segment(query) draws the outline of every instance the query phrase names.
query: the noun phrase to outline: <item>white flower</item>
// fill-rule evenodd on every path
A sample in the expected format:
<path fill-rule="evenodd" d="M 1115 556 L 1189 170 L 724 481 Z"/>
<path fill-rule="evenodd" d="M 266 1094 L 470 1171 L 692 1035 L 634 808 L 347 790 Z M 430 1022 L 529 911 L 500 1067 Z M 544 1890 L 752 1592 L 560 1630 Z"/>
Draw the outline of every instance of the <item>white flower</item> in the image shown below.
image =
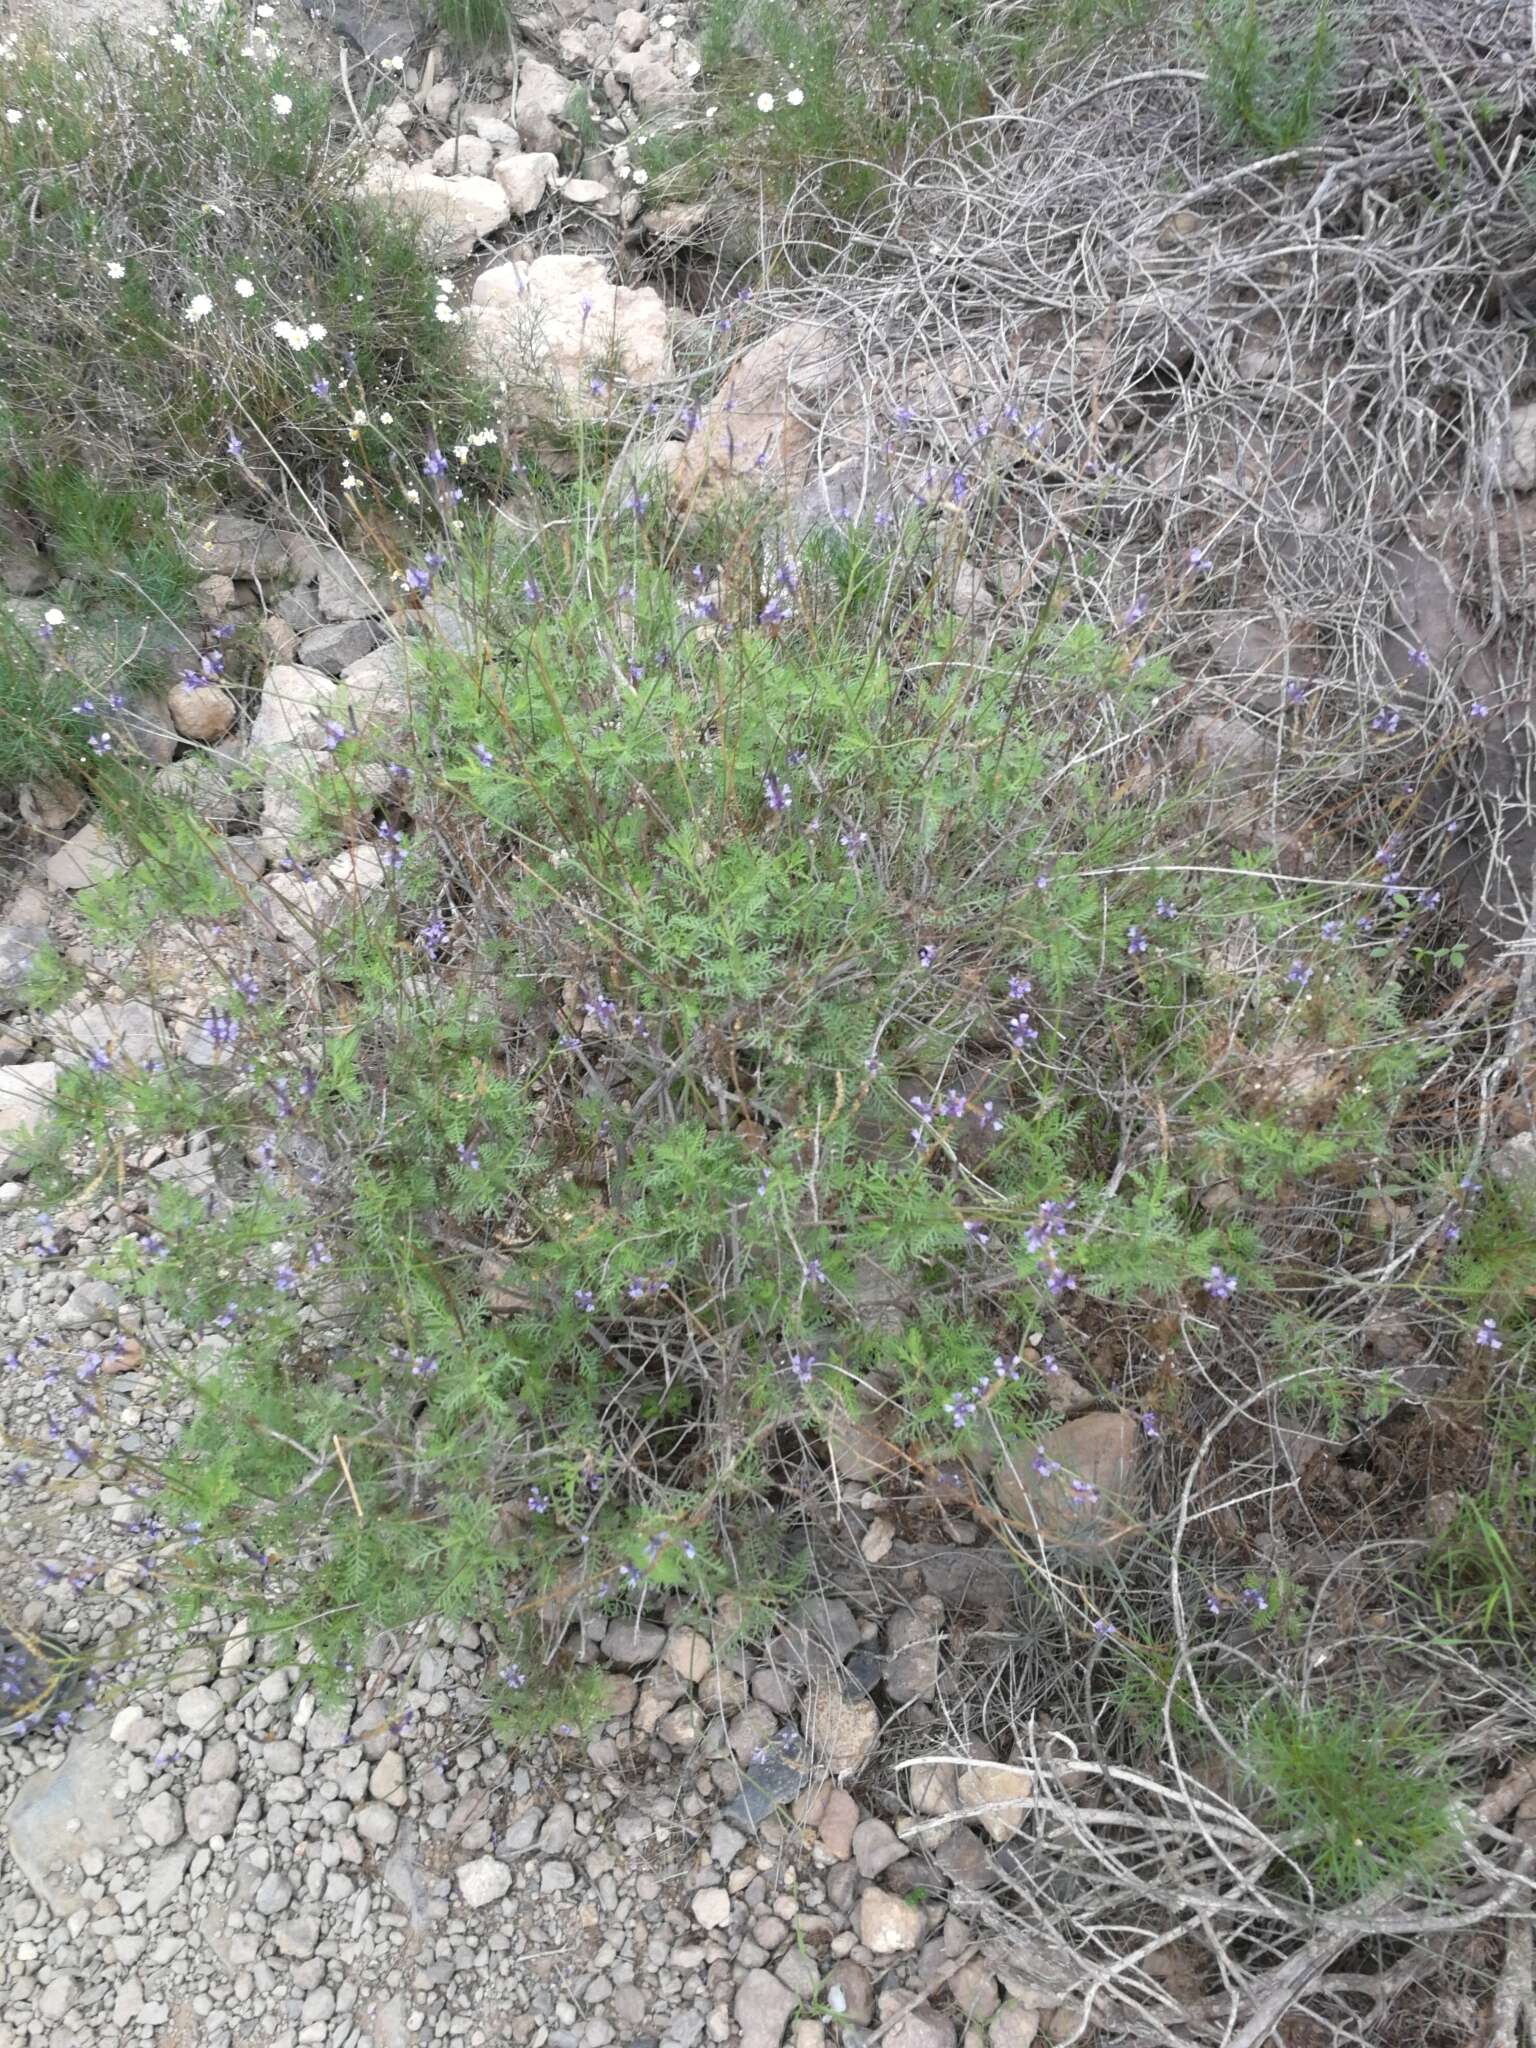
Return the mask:
<path fill-rule="evenodd" d="M 303 329 L 285 320 L 279 320 L 273 323 L 273 333 L 298 353 L 307 348 L 310 337 Z"/>
<path fill-rule="evenodd" d="M 255 12 L 258 19 L 267 20 L 274 18 L 275 10 L 271 5 L 261 4 L 256 7 Z"/>
<path fill-rule="evenodd" d="M 438 301 L 434 309 L 435 318 L 442 324 L 452 324 L 456 322 L 459 316 L 456 310 L 444 301 Z"/>
<path fill-rule="evenodd" d="M 467 462 L 470 452 L 468 445 L 464 443 L 454 445 L 453 453 L 456 460 L 461 463 Z"/>
<path fill-rule="evenodd" d="M 714 119 L 718 113 L 718 105 L 711 105 L 706 108 L 704 117 L 707 121 Z"/>
<path fill-rule="evenodd" d="M 237 295 L 243 299 L 250 299 L 254 294 L 256 289 L 252 281 L 242 275 L 234 281 L 234 289 Z"/>
<path fill-rule="evenodd" d="M 755 103 L 758 111 L 766 114 L 772 112 L 775 106 L 775 100 L 774 95 L 768 92 L 762 92 L 757 97 Z"/>
<path fill-rule="evenodd" d="M 394 424 L 394 415 L 388 411 L 383 411 L 379 416 L 380 425 L 389 426 Z"/>
<path fill-rule="evenodd" d="M 51 627 L 59 627 L 65 623 L 65 614 L 59 607 L 51 607 L 44 614 L 44 622 Z"/>
<path fill-rule="evenodd" d="M 327 337 L 328 329 L 321 323 L 310 323 L 306 330 L 309 340 L 317 342 L 322 341 Z"/>
<path fill-rule="evenodd" d="M 633 180 L 636 185 L 643 185 L 648 182 L 649 171 L 637 166 L 633 172 Z"/>
<path fill-rule="evenodd" d="M 382 68 L 396 72 L 403 72 L 405 65 L 404 57 L 396 55 L 383 60 Z"/>
<path fill-rule="evenodd" d="M 15 108 L 8 108 L 5 114 L 6 122 L 10 125 L 15 126 L 20 125 L 24 118 L 23 110 Z"/>
<path fill-rule="evenodd" d="M 207 294 L 199 293 L 193 297 L 185 308 L 184 317 L 188 323 L 195 324 L 207 317 L 214 309 L 213 300 Z"/>
<path fill-rule="evenodd" d="M 437 289 L 442 296 L 451 296 L 455 288 L 454 282 L 450 277 L 440 276 L 436 279 Z"/>
<path fill-rule="evenodd" d="M 407 502 L 414 505 L 420 503 L 420 491 L 414 487 L 405 489 L 404 496 Z"/>
<path fill-rule="evenodd" d="M 289 95 L 280 92 L 276 92 L 271 95 L 271 106 L 279 118 L 285 118 L 292 112 L 293 102 Z"/>
<path fill-rule="evenodd" d="M 694 59 L 689 61 L 685 68 L 685 76 L 690 79 L 698 75 L 701 69 L 700 60 Z"/>
<path fill-rule="evenodd" d="M 358 409 L 353 411 L 351 425 L 361 427 L 367 425 L 367 416 L 365 411 Z"/>
<path fill-rule="evenodd" d="M 106 265 L 106 273 L 109 279 L 120 282 L 126 275 L 126 268 L 121 262 L 113 260 Z"/>
<path fill-rule="evenodd" d="M 353 474 L 349 472 L 340 479 L 340 487 L 345 491 L 351 492 L 361 488 L 361 480 Z"/>
<path fill-rule="evenodd" d="M 803 104 L 805 96 L 802 89 L 794 87 L 786 95 L 786 101 L 789 106 L 797 107 Z"/>
<path fill-rule="evenodd" d="M 184 34 L 176 33 L 170 39 L 171 47 L 179 54 L 185 56 L 191 54 L 191 44 Z"/>

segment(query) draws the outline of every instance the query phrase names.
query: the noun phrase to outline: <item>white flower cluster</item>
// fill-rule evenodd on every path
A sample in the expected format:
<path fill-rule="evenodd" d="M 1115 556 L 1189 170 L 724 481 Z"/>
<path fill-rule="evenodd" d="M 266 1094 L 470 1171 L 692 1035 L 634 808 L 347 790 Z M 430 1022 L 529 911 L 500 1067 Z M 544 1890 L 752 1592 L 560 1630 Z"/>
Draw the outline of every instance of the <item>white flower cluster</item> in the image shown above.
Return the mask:
<path fill-rule="evenodd" d="M 313 323 L 303 326 L 284 320 L 273 322 L 272 331 L 277 338 L 283 341 L 296 352 L 302 352 L 313 342 L 323 341 L 327 337 L 328 329 L 320 323 Z"/>

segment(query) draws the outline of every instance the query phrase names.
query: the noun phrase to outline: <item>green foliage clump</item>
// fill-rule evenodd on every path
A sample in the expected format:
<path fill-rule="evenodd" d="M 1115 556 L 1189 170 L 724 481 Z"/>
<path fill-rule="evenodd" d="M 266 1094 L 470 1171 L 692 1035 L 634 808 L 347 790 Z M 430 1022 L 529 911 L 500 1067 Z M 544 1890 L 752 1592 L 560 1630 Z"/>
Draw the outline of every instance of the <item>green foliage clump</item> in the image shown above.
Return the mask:
<path fill-rule="evenodd" d="M 1340 44 L 1333 0 L 1199 0 L 1193 19 L 1195 39 L 1207 71 L 1205 94 L 1227 134 L 1242 146 L 1271 152 L 1294 148 L 1310 140 L 1326 104 L 1339 64 Z"/>
<path fill-rule="evenodd" d="M 0 320 L 0 477 L 7 499 L 57 551 L 65 572 L 138 580 L 165 606 L 176 580 L 155 506 L 169 490 L 264 496 L 285 475 L 326 490 L 370 452 L 350 439 L 356 397 L 392 408 L 404 437 L 423 446 L 459 420 L 470 395 L 456 329 L 434 317 L 438 292 L 430 259 L 407 235 L 358 205 L 332 143 L 329 89 L 284 53 L 279 36 L 232 6 L 175 24 L 175 33 L 55 51 L 37 34 L 22 33 L 11 53 L 6 98 L 20 118 L 0 130 L 0 258 L 11 286 Z"/>
<path fill-rule="evenodd" d="M 1357 1901 L 1381 1882 L 1429 1879 L 1448 1858 L 1457 1840 L 1457 1807 L 1452 1787 L 1438 1768 L 1439 1736 L 1431 1720 L 1382 1699 L 1362 1701 L 1350 1707 L 1285 1699 L 1266 1704 L 1249 1722 L 1244 1753 L 1252 1794 L 1271 1822 L 1286 1856 L 1326 1904 Z"/>

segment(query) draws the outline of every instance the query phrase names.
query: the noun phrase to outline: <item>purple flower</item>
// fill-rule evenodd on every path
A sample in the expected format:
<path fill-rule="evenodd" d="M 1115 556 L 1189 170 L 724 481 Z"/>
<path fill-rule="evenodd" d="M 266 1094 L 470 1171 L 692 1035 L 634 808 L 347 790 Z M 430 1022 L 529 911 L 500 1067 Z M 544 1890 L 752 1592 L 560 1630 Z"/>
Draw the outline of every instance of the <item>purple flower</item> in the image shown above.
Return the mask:
<path fill-rule="evenodd" d="M 1049 1458 L 1042 1444 L 1037 1446 L 1036 1451 L 1031 1461 L 1032 1468 L 1037 1475 L 1043 1479 L 1052 1478 L 1062 1470 L 1060 1462 Z"/>
<path fill-rule="evenodd" d="M 1268 1601 L 1263 1591 L 1255 1587 L 1247 1587 L 1242 1590 L 1240 1597 L 1243 1606 L 1253 1613 L 1268 1611 Z"/>
<path fill-rule="evenodd" d="M 1187 556 L 1187 566 L 1193 573 L 1208 573 L 1213 566 L 1211 558 L 1198 546 L 1189 548 Z"/>
<path fill-rule="evenodd" d="M 758 615 L 758 623 L 764 625 L 775 625 L 787 622 L 792 615 L 790 606 L 785 598 L 776 594 L 769 599 Z"/>
<path fill-rule="evenodd" d="M 622 509 L 637 517 L 643 515 L 649 504 L 649 497 L 637 490 L 632 490 L 622 501 Z"/>
<path fill-rule="evenodd" d="M 233 458 L 239 458 L 243 453 L 243 443 L 235 433 L 231 432 L 227 438 L 226 447 L 227 454 Z"/>
<path fill-rule="evenodd" d="M 1100 1497 L 1098 1488 L 1090 1481 L 1080 1476 L 1073 1475 L 1068 1482 L 1068 1488 L 1074 1504 L 1093 1505 L 1098 1504 Z"/>
<path fill-rule="evenodd" d="M 1116 1626 L 1112 1621 L 1101 1616 L 1093 1622 L 1093 1634 L 1101 1640 L 1113 1637 L 1117 1633 Z"/>
<path fill-rule="evenodd" d="M 386 821 L 381 821 L 376 828 L 376 837 L 380 843 L 381 857 L 386 868 L 399 869 L 406 859 L 407 849 L 399 832 Z"/>
<path fill-rule="evenodd" d="M 1394 706 L 1383 706 L 1370 721 L 1370 730 L 1391 736 L 1398 730 L 1401 720 L 1401 711 Z"/>
<path fill-rule="evenodd" d="M 1344 930 L 1343 922 L 1339 920 L 1325 920 L 1320 929 L 1320 935 L 1326 942 L 1333 943 L 1337 942 Z"/>
<path fill-rule="evenodd" d="M 1238 1281 L 1236 1277 L 1223 1271 L 1219 1264 L 1212 1264 L 1205 1284 L 1205 1291 L 1217 1300 L 1227 1301 L 1233 1298 L 1238 1287 Z"/>
<path fill-rule="evenodd" d="M 1122 624 L 1125 629 L 1135 628 L 1147 615 L 1149 607 L 1145 599 L 1138 594 L 1132 601 L 1123 616 Z"/>
<path fill-rule="evenodd" d="M 548 1512 L 551 1504 L 549 1500 L 537 1486 L 532 1486 L 529 1492 L 526 1505 L 529 1511 L 536 1515 L 542 1515 Z"/>
<path fill-rule="evenodd" d="M 329 397 L 331 388 L 329 380 L 322 376 L 317 376 L 312 382 L 309 388 L 313 394 L 319 398 L 324 399 Z"/>
<path fill-rule="evenodd" d="M 258 1000 L 261 991 L 259 982 L 253 974 L 245 972 L 235 975 L 232 979 L 232 986 L 236 993 L 248 1001 Z"/>
<path fill-rule="evenodd" d="M 595 1310 L 596 1304 L 594 1291 L 586 1288 L 576 1288 L 573 1293 L 573 1300 L 576 1307 L 585 1314 L 592 1314 Z"/>
<path fill-rule="evenodd" d="M 792 793 L 789 786 L 779 781 L 772 773 L 764 774 L 762 785 L 765 803 L 772 813 L 781 813 L 789 808 L 792 801 Z"/>
<path fill-rule="evenodd" d="M 850 860 L 856 860 L 859 853 L 867 848 L 869 843 L 868 833 L 861 831 L 846 831 L 839 835 L 839 843 Z"/>
<path fill-rule="evenodd" d="M 478 1171 L 480 1164 L 478 1150 L 474 1145 L 460 1142 L 455 1145 L 456 1153 L 459 1164 L 469 1171 Z"/>
<path fill-rule="evenodd" d="M 527 1683 L 526 1675 L 516 1663 L 509 1663 L 499 1669 L 498 1676 L 502 1683 L 512 1690 L 521 1690 Z"/>
<path fill-rule="evenodd" d="M 1486 1348 L 1496 1352 L 1502 1349 L 1502 1340 L 1498 1333 L 1497 1321 L 1490 1317 L 1484 1317 L 1474 1332 L 1474 1341 L 1479 1347 Z"/>
<path fill-rule="evenodd" d="M 411 1369 L 412 1376 L 421 1377 L 432 1377 L 438 1372 L 438 1360 L 432 1355 L 417 1355 L 413 1361 Z"/>
<path fill-rule="evenodd" d="M 1148 941 L 1146 936 L 1136 924 L 1128 928 L 1126 940 L 1127 955 L 1138 956 L 1145 953 L 1148 948 Z"/>
<path fill-rule="evenodd" d="M 98 758 L 109 754 L 113 748 L 113 739 L 109 733 L 102 732 L 95 734 L 89 735 L 87 742 L 89 748 Z"/>
<path fill-rule="evenodd" d="M 422 464 L 422 473 L 429 478 L 437 478 L 446 474 L 448 467 L 447 460 L 438 448 L 432 448 L 426 455 Z"/>
<path fill-rule="evenodd" d="M 970 1242 L 982 1248 L 989 1246 L 991 1242 L 991 1237 L 983 1222 L 975 1219 L 963 1219 L 962 1224 L 963 1231 Z"/>
<path fill-rule="evenodd" d="M 1038 1028 L 1033 1025 L 1028 1012 L 1021 1011 L 1007 1022 L 1010 1041 L 1017 1049 L 1023 1049 L 1025 1045 L 1038 1040 L 1039 1034 Z"/>
<path fill-rule="evenodd" d="M 110 1056 L 103 1050 L 99 1048 L 93 1048 L 88 1055 L 88 1064 L 91 1071 L 100 1074 L 110 1071 L 112 1064 Z"/>
<path fill-rule="evenodd" d="M 530 605 L 535 605 L 541 602 L 542 594 L 539 586 L 533 578 L 529 577 L 523 580 L 521 587 L 521 593 L 524 601 Z"/>
<path fill-rule="evenodd" d="M 1410 664 L 1422 670 L 1428 670 L 1431 665 L 1431 657 L 1427 650 L 1421 647 L 1416 647 L 1409 650 L 1407 658 Z"/>
<path fill-rule="evenodd" d="M 789 1354 L 788 1362 L 791 1373 L 802 1387 L 807 1386 L 811 1383 L 818 1361 L 816 1354 L 812 1351 L 793 1350 Z"/>
<path fill-rule="evenodd" d="M 283 1263 L 278 1265 L 274 1272 L 273 1283 L 279 1293 L 288 1294 L 297 1288 L 299 1275 L 291 1264 Z"/>
<path fill-rule="evenodd" d="M 1004 1127 L 1002 1119 L 997 1115 L 993 1100 L 985 1099 L 975 1111 L 980 1128 L 984 1131 L 996 1133 L 1002 1131 Z"/>
<path fill-rule="evenodd" d="M 1304 990 L 1312 978 L 1313 968 L 1299 958 L 1293 960 L 1287 970 L 1286 977 L 1287 983 Z"/>
<path fill-rule="evenodd" d="M 412 565 L 405 570 L 403 579 L 407 589 L 417 595 L 426 595 L 432 587 L 432 575 L 430 569 L 422 566 Z"/>
<path fill-rule="evenodd" d="M 1175 919 L 1178 915 L 1178 906 L 1163 896 L 1159 896 L 1156 900 L 1154 907 L 1154 913 L 1160 919 L 1166 921 Z"/>
<path fill-rule="evenodd" d="M 802 1279 L 805 1284 L 812 1287 L 820 1287 L 827 1284 L 827 1276 L 819 1258 L 813 1257 L 802 1263 Z"/>
<path fill-rule="evenodd" d="M 418 942 L 430 953 L 435 953 L 445 940 L 446 934 L 446 925 L 441 918 L 435 917 L 423 925 L 418 935 Z"/>
<path fill-rule="evenodd" d="M 1138 1418 L 1140 1426 L 1145 1437 L 1150 1440 L 1158 1440 L 1161 1436 L 1161 1430 L 1155 1413 L 1151 1411 L 1145 1411 Z"/>
<path fill-rule="evenodd" d="M 1490 714 L 1488 705 L 1480 699 L 1473 699 L 1468 705 L 1468 716 L 1473 719 L 1478 720 L 1486 719 Z"/>
<path fill-rule="evenodd" d="M 323 721 L 323 732 L 322 749 L 333 753 L 347 737 L 346 728 L 338 722 L 330 719 Z"/>
<path fill-rule="evenodd" d="M 240 1033 L 240 1023 L 230 1012 L 213 1009 L 202 1019 L 202 1029 L 209 1042 L 215 1045 L 231 1046 L 237 1041 Z"/>
<path fill-rule="evenodd" d="M 924 944 L 917 949 L 917 962 L 920 968 L 927 970 L 933 966 L 935 955 L 935 948 L 930 944 Z"/>
<path fill-rule="evenodd" d="M 937 1111 L 941 1117 L 957 1120 L 964 1116 L 968 1107 L 967 1099 L 963 1093 L 953 1089 L 946 1092 L 940 1100 Z"/>

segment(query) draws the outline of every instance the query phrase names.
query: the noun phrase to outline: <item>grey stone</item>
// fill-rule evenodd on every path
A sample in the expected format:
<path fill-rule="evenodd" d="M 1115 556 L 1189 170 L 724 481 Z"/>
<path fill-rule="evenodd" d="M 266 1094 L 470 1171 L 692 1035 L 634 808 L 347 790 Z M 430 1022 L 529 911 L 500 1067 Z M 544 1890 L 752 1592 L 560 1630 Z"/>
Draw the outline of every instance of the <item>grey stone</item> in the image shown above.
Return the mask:
<path fill-rule="evenodd" d="M 11 1173 L 23 1164 L 30 1141 L 38 1135 L 51 1110 L 59 1070 L 53 1061 L 26 1063 L 0 1068 L 0 1173 Z"/>
<path fill-rule="evenodd" d="M 249 518 L 231 513 L 220 513 L 205 521 L 192 535 L 191 556 L 200 574 L 216 573 L 253 580 L 261 580 L 283 575 L 289 567 L 289 537 Z"/>
<path fill-rule="evenodd" d="M 542 1866 L 540 1876 L 540 1890 L 546 1895 L 571 1889 L 576 1884 L 576 1874 L 571 1864 L 562 1860 L 556 1859 L 547 1862 Z"/>
<path fill-rule="evenodd" d="M 167 1855 L 156 1860 L 150 1867 L 144 1886 L 146 1913 L 152 1918 L 159 1914 L 179 1891 L 191 1859 L 191 1849 L 180 1846 Z"/>
<path fill-rule="evenodd" d="M 19 1001 L 22 989 L 36 956 L 49 943 L 46 926 L 38 924 L 8 924 L 0 928 L 0 1008 L 8 1007 Z"/>
<path fill-rule="evenodd" d="M 761 1821 L 779 1806 L 792 1801 L 805 1786 L 805 1773 L 777 1751 L 771 1751 L 760 1761 L 745 1766 L 741 1790 L 721 1811 L 728 1822 L 740 1823 L 755 1833 Z"/>
<path fill-rule="evenodd" d="M 904 2012 L 893 2024 L 886 2039 L 895 2048 L 955 2048 L 956 2030 L 951 2020 L 935 2012 L 931 2006 L 923 2004 Z"/>
<path fill-rule="evenodd" d="M 124 856 L 98 825 L 91 823 L 82 827 L 47 859 L 44 871 L 50 888 L 66 892 L 82 890 L 121 872 L 127 864 Z"/>
<path fill-rule="evenodd" d="M 736 1992 L 733 2011 L 740 2038 L 740 2048 L 778 2048 L 789 2020 L 800 2002 L 798 1995 L 765 1969 L 754 1968 L 743 1978 Z"/>
<path fill-rule="evenodd" d="M 930 1595 L 920 1596 L 911 1610 L 894 1616 L 887 1630 L 888 1656 L 884 1673 L 884 1687 L 889 1698 L 900 1705 L 930 1697 L 937 1687 L 939 1672 L 939 1648 L 945 1624 L 943 1604 Z"/>
<path fill-rule="evenodd" d="M 910 1901 L 871 1885 L 859 1900 L 855 1924 L 860 1943 L 875 1956 L 886 1956 L 915 1950 L 923 1939 L 925 1924 L 922 1909 Z"/>
<path fill-rule="evenodd" d="M 863 1820 L 853 1832 L 852 1851 L 860 1875 L 868 1879 L 876 1878 L 905 1855 L 905 1846 L 886 1822 L 873 1818 Z"/>
<path fill-rule="evenodd" d="M 293 1899 L 293 1885 L 284 1873 L 274 1869 L 268 1871 L 261 1881 L 255 1893 L 253 1903 L 257 1912 L 268 1918 L 274 1918 L 285 1910 Z"/>
<path fill-rule="evenodd" d="M 232 1779 L 224 1778 L 201 1785 L 189 1792 L 186 1802 L 186 1830 L 194 1842 L 205 1843 L 216 1837 L 228 1838 L 233 1830 L 241 1802 L 239 1789 Z"/>
<path fill-rule="evenodd" d="M 136 1817 L 137 1825 L 155 1847 L 168 1848 L 181 1838 L 183 1831 L 183 1814 L 181 1804 L 170 1791 L 162 1791 L 149 1800 L 139 1809 Z"/>
<path fill-rule="evenodd" d="M 217 1692 L 207 1686 L 197 1686 L 180 1695 L 175 1702 L 176 1714 L 182 1725 L 195 1734 L 202 1734 L 221 1719 L 224 1712 L 224 1703 Z"/>
<path fill-rule="evenodd" d="M 119 1767 L 118 1758 L 104 1733 L 76 1737 L 61 1765 L 52 1770 L 34 1772 L 23 1781 L 4 1819 L 8 1845 L 19 1870 L 41 1900 L 62 1919 L 74 1913 L 83 1902 L 75 1884 L 80 1856 L 94 1850 L 109 1859 L 132 1852 L 132 1829 L 114 1790 Z"/>
<path fill-rule="evenodd" d="M 603 1637 L 602 1652 L 606 1659 L 621 1666 L 633 1668 L 651 1664 L 661 1655 L 667 1640 L 666 1633 L 662 1628 L 642 1622 L 626 1620 L 612 1624 Z"/>
<path fill-rule="evenodd" d="M 319 1918 L 312 1914 L 299 1914 L 288 1920 L 277 1923 L 273 1934 L 280 1953 L 291 1958 L 302 1959 L 313 1955 L 319 1943 L 321 1930 Z"/>
<path fill-rule="evenodd" d="M 300 663 L 337 678 L 349 664 L 361 660 L 378 644 L 379 630 L 370 618 L 352 618 L 321 626 L 305 634 L 300 642 L 298 653 Z"/>
<path fill-rule="evenodd" d="M 512 1885 L 512 1871 L 506 1864 L 491 1856 L 485 1856 L 458 1867 L 456 1878 L 460 1892 L 468 1906 L 478 1908 L 492 1903 L 504 1896 Z"/>
<path fill-rule="evenodd" d="M 363 1806 L 355 1816 L 353 1824 L 357 1833 L 364 1839 L 379 1846 L 387 1846 L 393 1842 L 398 1828 L 398 1820 L 393 1808 L 381 1802 L 371 1801 Z"/>
<path fill-rule="evenodd" d="M 1016 1438 L 998 1463 L 993 1482 L 998 1501 L 1019 1535 L 1064 1555 L 1089 1560 L 1117 1553 L 1136 1532 L 1136 1472 L 1142 1434 L 1134 1415 L 1104 1411 L 1081 1416 L 1056 1426 L 1035 1442 Z M 1035 1467 L 1037 1449 L 1049 1469 L 1043 1473 Z"/>

